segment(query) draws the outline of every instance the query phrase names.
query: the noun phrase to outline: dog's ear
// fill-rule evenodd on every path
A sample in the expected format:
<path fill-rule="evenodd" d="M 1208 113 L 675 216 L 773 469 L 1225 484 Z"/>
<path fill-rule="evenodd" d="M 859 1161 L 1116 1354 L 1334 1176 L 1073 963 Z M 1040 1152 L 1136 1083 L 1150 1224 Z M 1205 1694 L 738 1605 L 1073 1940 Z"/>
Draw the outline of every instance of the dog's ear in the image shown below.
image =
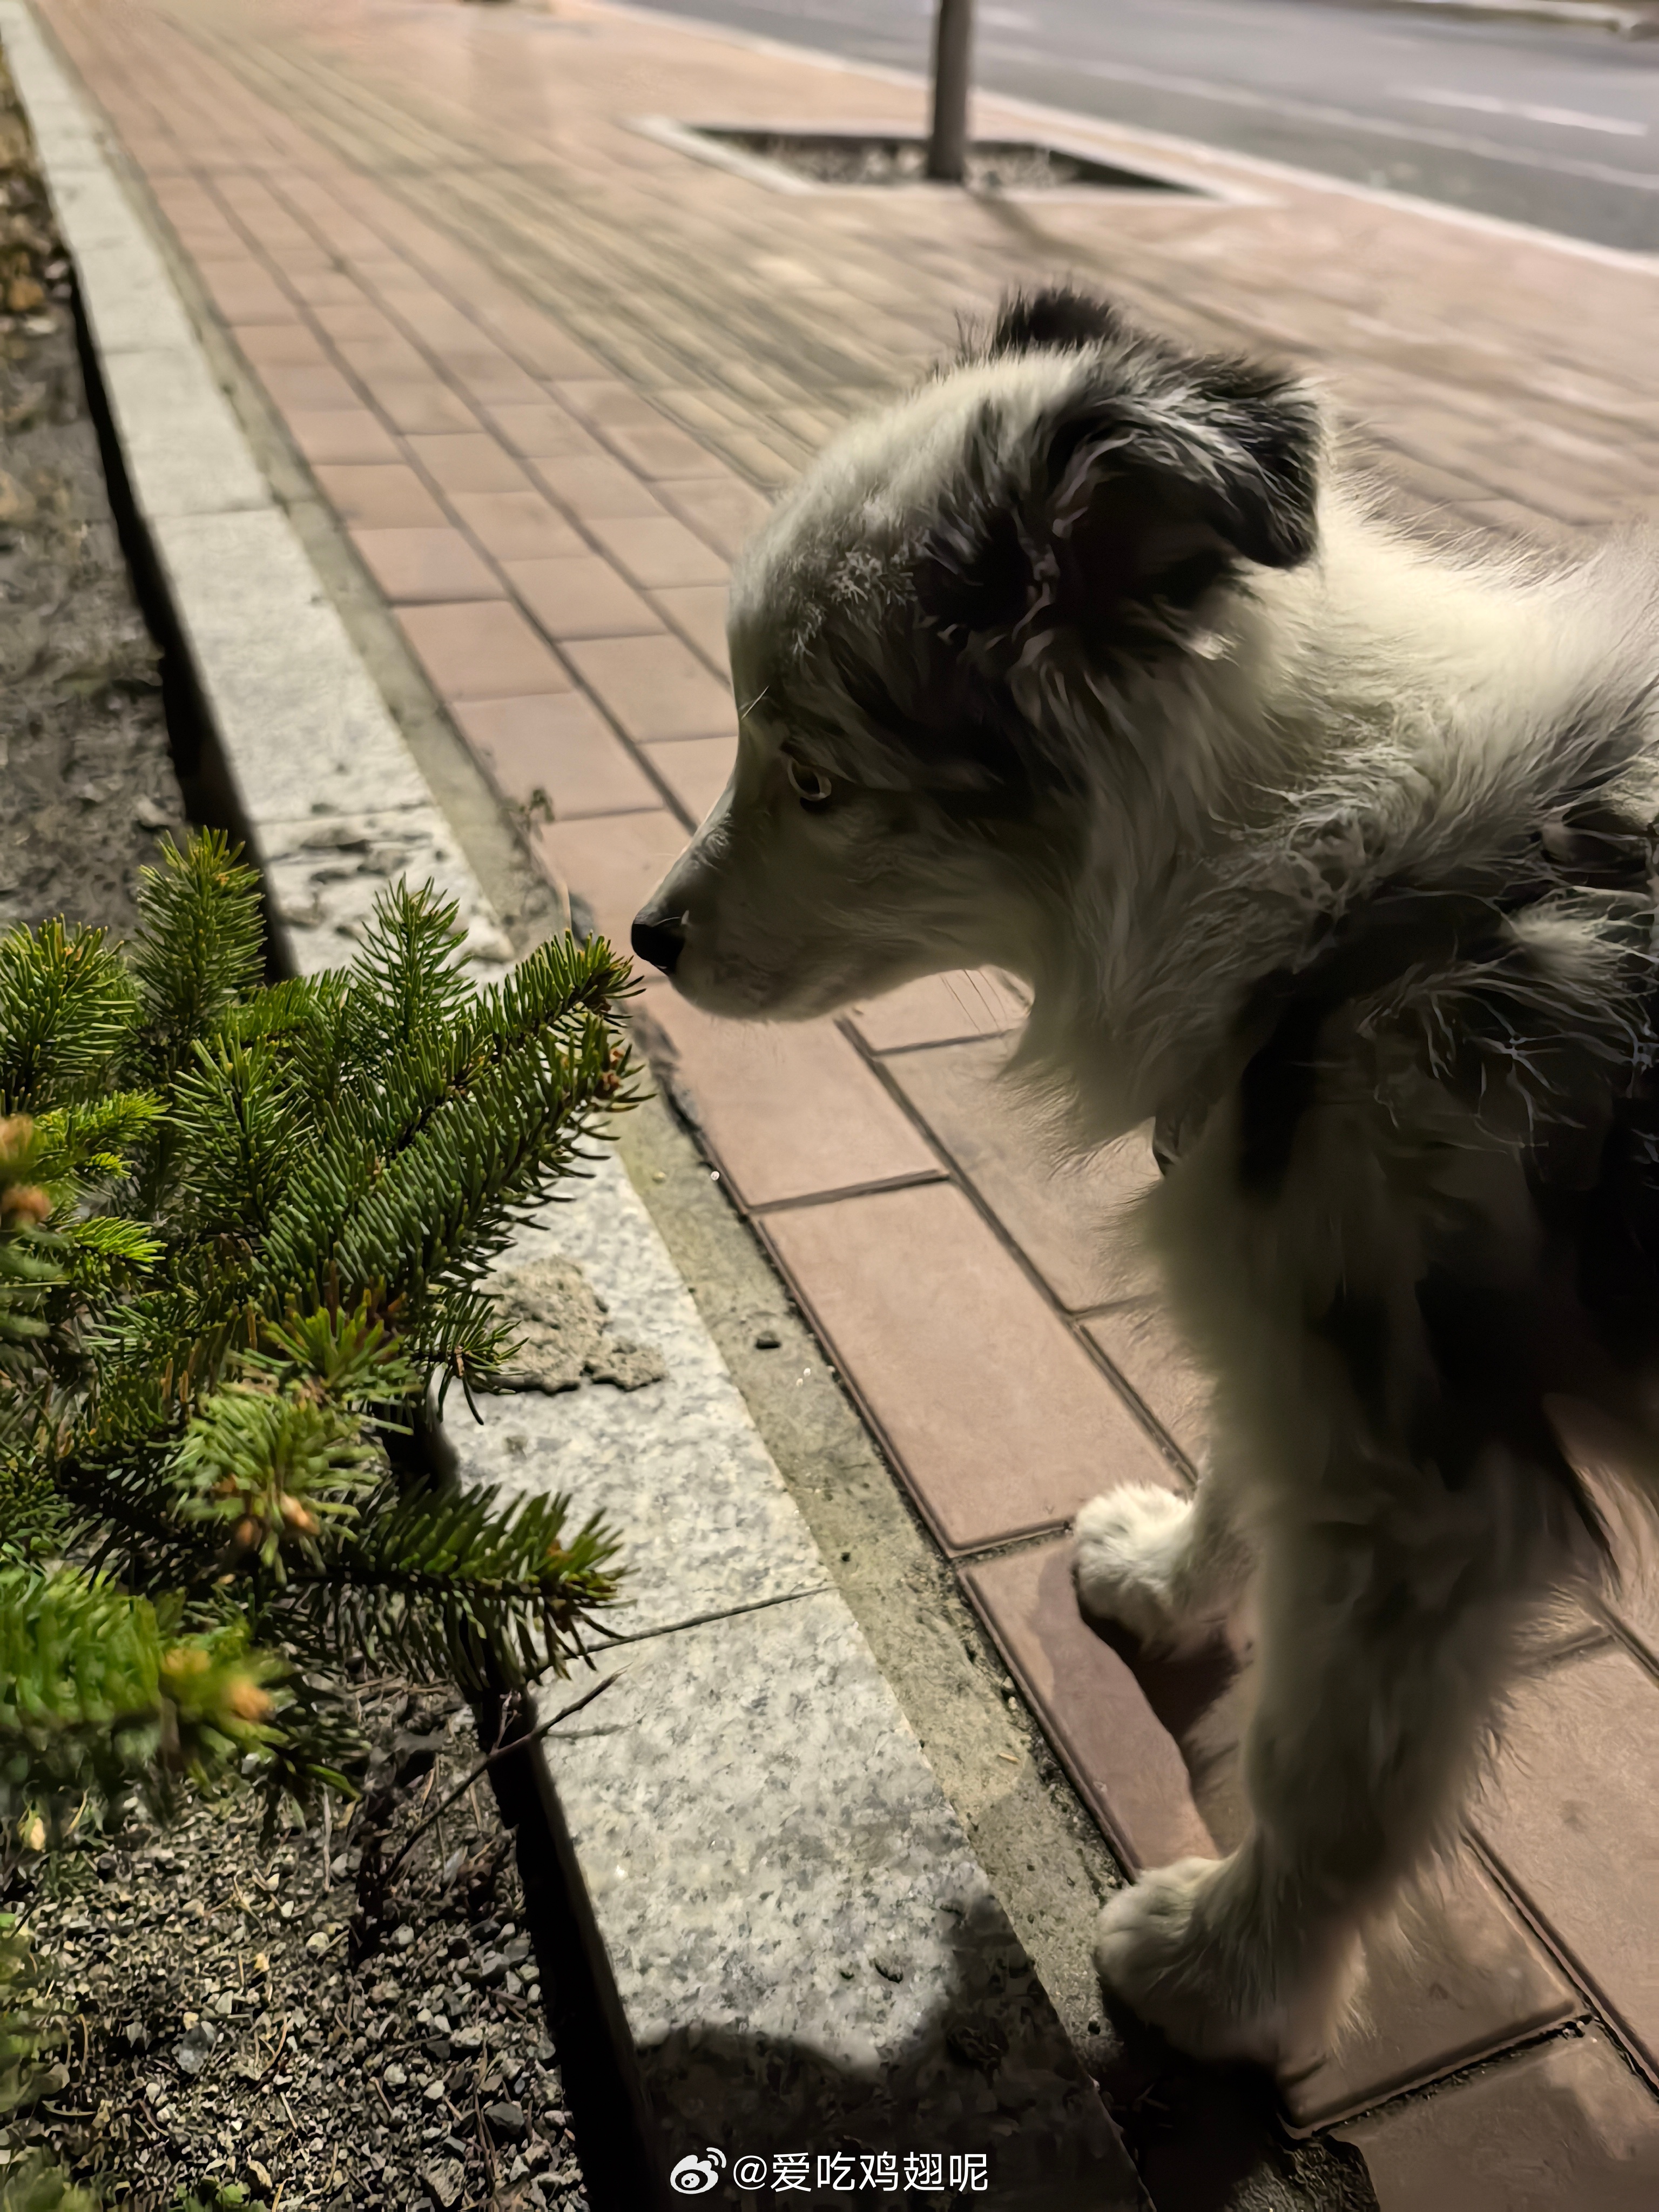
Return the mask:
<path fill-rule="evenodd" d="M 1098 650 L 1169 634 L 1169 617 L 1194 609 L 1209 589 L 1247 563 L 1284 568 L 1304 562 L 1315 550 L 1320 417 L 1313 395 L 1291 374 L 1230 358 L 1187 358 L 1133 338 L 1080 365 L 1077 379 L 1010 444 L 993 402 L 969 440 L 960 477 L 927 532 L 916 577 L 924 611 L 937 627 L 1018 651 L 1042 634 L 1071 630 Z"/>
<path fill-rule="evenodd" d="M 1036 350 L 1076 349 L 1121 339 L 1129 335 L 1128 326 L 1116 307 L 1105 299 L 1068 286 L 1051 286 L 1032 293 L 1013 293 L 1006 297 L 983 348 L 983 358 L 998 359 Z"/>

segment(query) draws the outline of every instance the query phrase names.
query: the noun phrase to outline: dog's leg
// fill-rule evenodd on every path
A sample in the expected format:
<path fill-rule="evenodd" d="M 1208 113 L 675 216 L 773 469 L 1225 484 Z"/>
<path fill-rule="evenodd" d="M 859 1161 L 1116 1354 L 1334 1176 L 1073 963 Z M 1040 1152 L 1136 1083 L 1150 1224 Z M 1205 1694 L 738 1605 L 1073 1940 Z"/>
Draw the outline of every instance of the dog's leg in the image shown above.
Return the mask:
<path fill-rule="evenodd" d="M 1091 1501 L 1080 1510 L 1074 1525 L 1074 1571 L 1080 1607 L 1091 1618 L 1118 1621 L 1149 1645 L 1170 1645 L 1200 1642 L 1231 1613 L 1250 1571 L 1250 1554 L 1235 1524 L 1226 1469 L 1214 1456 L 1190 1502 L 1151 1484 L 1129 1484 Z"/>
<path fill-rule="evenodd" d="M 1352 1985 L 1362 1923 L 1450 1829 L 1513 1655 L 1520 1596 L 1473 1547 L 1389 1542 L 1364 1527 L 1272 1530 L 1261 1567 L 1258 1700 L 1245 1746 L 1245 1778 L 1255 1826 L 1237 1852 L 1222 1862 L 1189 1860 L 1152 1872 L 1109 1902 L 1098 1923 L 1096 1960 L 1105 1984 L 1194 2056 L 1274 2061 L 1316 2052 Z"/>

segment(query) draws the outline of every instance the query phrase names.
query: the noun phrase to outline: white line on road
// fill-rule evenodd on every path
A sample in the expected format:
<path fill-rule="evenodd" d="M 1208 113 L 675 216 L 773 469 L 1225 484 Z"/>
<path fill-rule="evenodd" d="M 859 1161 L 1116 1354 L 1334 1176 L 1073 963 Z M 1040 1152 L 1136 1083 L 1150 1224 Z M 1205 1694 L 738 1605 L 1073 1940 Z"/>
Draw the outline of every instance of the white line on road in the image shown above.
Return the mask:
<path fill-rule="evenodd" d="M 1508 117 L 1561 127 L 1581 129 L 1626 137 L 1644 137 L 1649 134 L 1646 124 L 1551 106 L 1509 101 L 1492 94 L 1400 87 L 1391 88 L 1397 97 L 1445 108 Z"/>
<path fill-rule="evenodd" d="M 1503 143 L 1364 113 L 1316 101 L 1268 96 L 1250 88 L 1123 64 L 1103 63 L 1072 57 L 1062 66 L 1073 75 L 1169 91 L 1267 113 L 1319 122 L 1378 137 L 1478 155 L 1515 166 L 1659 193 L 1659 171 L 1633 170 L 1584 160 L 1534 153 Z M 1042 49 L 984 41 L 979 49 L 983 58 L 1054 68 L 1057 58 Z"/>

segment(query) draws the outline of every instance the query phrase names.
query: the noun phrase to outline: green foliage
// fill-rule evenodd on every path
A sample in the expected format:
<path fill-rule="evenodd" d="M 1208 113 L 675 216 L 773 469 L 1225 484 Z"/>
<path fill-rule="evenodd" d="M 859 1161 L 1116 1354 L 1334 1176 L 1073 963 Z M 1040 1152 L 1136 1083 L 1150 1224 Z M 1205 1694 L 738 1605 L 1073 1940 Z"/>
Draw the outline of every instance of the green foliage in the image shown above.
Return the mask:
<path fill-rule="evenodd" d="M 30 2154 L 14 2162 L 0 2179 L 0 2212 L 97 2212 L 96 2199 L 88 2192 L 72 2185 L 66 2175 L 41 2154 Z"/>
<path fill-rule="evenodd" d="M 61 2022 L 51 2006 L 40 1965 L 15 1915 L 0 1911 L 0 2122 L 28 2106 L 35 2098 L 40 2081 L 40 2062 L 62 2042 Z"/>
<path fill-rule="evenodd" d="M 603 945 L 543 946 L 500 986 L 479 991 L 459 969 L 454 909 L 428 888 L 386 892 L 349 968 L 317 977 L 264 983 L 257 880 L 222 837 L 203 835 L 144 874 L 139 934 L 130 952 L 58 923 L 0 939 L 0 1865 L 135 1788 L 162 1799 L 182 1776 L 210 1787 L 252 1759 L 270 1793 L 307 1803 L 321 1784 L 348 1790 L 361 1753 L 341 1677 L 348 1658 L 496 1686 L 569 1662 L 589 1619 L 615 1596 L 614 1543 L 596 1523 L 573 1529 L 568 1500 L 454 1494 L 432 1481 L 419 1440 L 448 1385 L 487 1386 L 514 1348 L 483 1287 L 489 1261 L 630 1094 L 611 1015 L 627 979 Z"/>

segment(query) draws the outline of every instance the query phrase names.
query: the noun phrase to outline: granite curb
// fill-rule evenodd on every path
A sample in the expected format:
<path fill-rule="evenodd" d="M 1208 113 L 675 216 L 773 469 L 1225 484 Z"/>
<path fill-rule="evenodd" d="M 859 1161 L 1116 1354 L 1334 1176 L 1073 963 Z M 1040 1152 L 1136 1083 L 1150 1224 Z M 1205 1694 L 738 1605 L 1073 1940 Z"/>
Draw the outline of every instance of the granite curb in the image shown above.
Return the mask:
<path fill-rule="evenodd" d="M 584 1894 L 572 1902 L 602 1941 L 600 2011 L 620 2010 L 653 2103 L 662 2168 L 685 2158 L 842 2160 L 850 2136 L 880 2160 L 918 2154 L 991 2204 L 1095 2212 L 1141 2203 L 1138 2184 L 1097 2093 L 781 1477 L 662 1241 L 615 1158 L 604 1157 L 574 1195 L 525 1231 L 504 1267 L 549 1256 L 580 1268 L 612 1325 L 653 1348 L 660 1375 L 628 1392 L 604 1382 L 486 1401 L 480 1430 L 454 1437 L 461 1476 L 574 1490 L 581 1510 L 605 1511 L 634 1554 L 638 1589 L 613 1691 L 591 1732 L 537 1759 L 550 1855 L 570 1849 Z M 87 328 L 130 489 L 220 760 L 231 812 L 265 872 L 282 955 L 298 973 L 343 964 L 379 888 L 399 876 L 430 877 L 459 902 L 471 962 L 493 975 L 513 948 L 218 387 L 160 254 L 100 147 L 99 131 L 20 0 L 0 0 L 0 31 L 77 270 Z M 924 2165 L 902 2201 L 939 2203 Z M 730 2174 L 703 2196 L 737 2203 Z"/>

